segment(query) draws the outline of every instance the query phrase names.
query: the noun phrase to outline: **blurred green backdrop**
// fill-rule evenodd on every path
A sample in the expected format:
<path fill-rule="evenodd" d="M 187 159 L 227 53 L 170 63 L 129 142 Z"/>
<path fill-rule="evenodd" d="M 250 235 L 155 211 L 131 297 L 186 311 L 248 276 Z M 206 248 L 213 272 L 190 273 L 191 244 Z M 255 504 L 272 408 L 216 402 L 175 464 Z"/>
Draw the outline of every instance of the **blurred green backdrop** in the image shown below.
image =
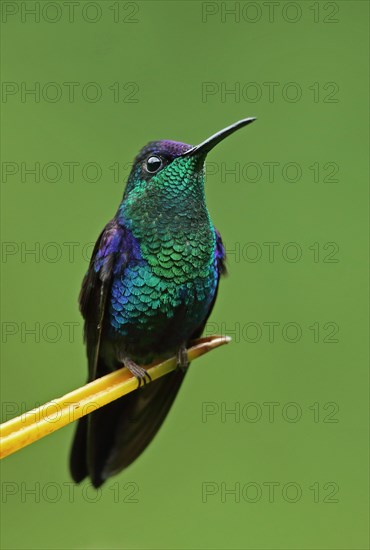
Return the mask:
<path fill-rule="evenodd" d="M 258 122 L 228 139 L 210 155 L 206 190 L 212 218 L 222 233 L 228 253 L 229 277 L 222 282 L 218 302 L 206 331 L 227 333 L 234 337 L 233 343 L 195 362 L 172 411 L 152 445 L 132 467 L 107 483 L 98 494 L 88 485 L 73 487 L 66 465 L 73 431 L 72 425 L 1 462 L 2 515 L 2 547 L 8 549 L 153 548 L 368 549 L 367 478 L 367 245 L 368 75 L 368 3 L 364 1 L 308 2 L 107 2 L 2 2 L 2 103 L 3 125 L 2 174 L 2 359 L 1 382 L 3 421 L 84 383 L 86 366 L 77 297 L 93 241 L 118 207 L 131 159 L 148 140 L 169 138 L 194 144 L 241 117 L 258 116 Z"/>

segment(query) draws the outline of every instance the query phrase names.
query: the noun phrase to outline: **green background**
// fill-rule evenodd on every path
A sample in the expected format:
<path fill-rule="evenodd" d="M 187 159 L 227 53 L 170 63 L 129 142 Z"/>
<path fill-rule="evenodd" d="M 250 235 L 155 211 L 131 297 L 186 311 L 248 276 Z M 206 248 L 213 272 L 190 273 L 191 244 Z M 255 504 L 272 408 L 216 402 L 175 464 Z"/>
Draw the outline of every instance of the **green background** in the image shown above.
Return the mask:
<path fill-rule="evenodd" d="M 140 2 L 126 3 L 100 2 L 101 20 L 91 24 L 95 8 L 78 3 L 72 23 L 64 5 L 59 22 L 49 22 L 59 14 L 51 4 L 38 22 L 21 12 L 21 4 L 2 2 L 2 10 L 19 9 L 2 23 L 2 79 L 13 86 L 56 83 L 64 93 L 53 103 L 51 86 L 36 99 L 16 91 L 2 97 L 3 131 L 2 168 L 19 170 L 2 180 L 2 329 L 2 421 L 84 384 L 86 364 L 76 297 L 87 265 L 86 250 L 115 211 L 122 195 L 128 164 L 147 141 L 164 138 L 195 144 L 226 125 L 246 116 L 257 116 L 259 121 L 229 138 L 210 154 L 206 193 L 213 221 L 221 231 L 228 251 L 229 277 L 223 281 L 207 333 L 224 331 L 234 337 L 233 343 L 195 362 L 159 435 L 133 466 L 107 483 L 98 495 L 86 484 L 73 489 L 66 464 L 74 426 L 69 426 L 1 462 L 3 549 L 135 548 L 367 549 L 367 416 L 367 198 L 368 2 L 352 1 L 278 3 L 272 16 L 265 3 Z M 33 175 L 21 175 L 22 163 L 32 166 L 36 162 L 64 167 L 54 183 L 52 168 L 35 183 Z M 100 101 L 87 101 L 80 91 L 90 81 L 103 92 Z M 101 166 L 101 178 L 92 183 L 94 167 L 84 176 L 81 168 L 91 161 Z M 64 162 L 80 162 L 70 183 Z M 75 98 L 69 101 L 65 82 L 77 82 Z M 240 95 L 222 95 L 221 89 L 240 85 Z M 241 180 L 221 172 L 238 164 Z M 202 96 L 203 82 L 213 83 L 214 95 Z M 110 86 L 120 82 L 121 95 L 116 103 Z M 240 10 L 240 18 L 222 13 L 227 7 Z M 111 167 L 116 162 L 122 166 L 116 182 Z M 269 257 L 267 243 L 276 242 L 275 257 Z M 276 403 L 274 417 L 268 417 L 268 401 Z M 269 339 L 268 323 L 281 323 Z M 274 176 L 269 178 L 268 163 L 278 163 Z M 114 10 L 119 4 L 121 22 L 114 22 Z M 274 82 L 275 96 L 269 95 L 267 82 Z M 202 496 L 206 482 L 215 494 Z M 268 483 L 276 483 L 275 494 L 269 494 Z M 297 164 L 302 176 L 292 182 Z M 219 12 L 205 17 L 203 9 Z M 215 414 L 204 417 L 205 406 Z M 299 249 L 302 257 L 289 261 Z M 36 327 L 36 336 L 25 331 Z M 69 339 L 71 323 L 77 323 Z M 225 408 L 237 411 L 225 416 Z M 33 247 L 37 254 L 24 254 Z M 297 89 L 302 96 L 293 101 Z"/>

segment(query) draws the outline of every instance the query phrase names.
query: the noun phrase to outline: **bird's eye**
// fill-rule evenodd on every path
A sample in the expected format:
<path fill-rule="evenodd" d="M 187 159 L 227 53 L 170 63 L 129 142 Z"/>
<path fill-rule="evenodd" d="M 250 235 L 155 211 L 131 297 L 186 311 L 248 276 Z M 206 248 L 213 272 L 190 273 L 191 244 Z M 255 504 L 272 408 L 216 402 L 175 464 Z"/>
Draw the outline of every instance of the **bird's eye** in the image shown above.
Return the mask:
<path fill-rule="evenodd" d="M 145 167 L 148 172 L 153 174 L 157 172 L 162 166 L 162 159 L 156 156 L 150 156 L 147 160 L 145 164 Z"/>

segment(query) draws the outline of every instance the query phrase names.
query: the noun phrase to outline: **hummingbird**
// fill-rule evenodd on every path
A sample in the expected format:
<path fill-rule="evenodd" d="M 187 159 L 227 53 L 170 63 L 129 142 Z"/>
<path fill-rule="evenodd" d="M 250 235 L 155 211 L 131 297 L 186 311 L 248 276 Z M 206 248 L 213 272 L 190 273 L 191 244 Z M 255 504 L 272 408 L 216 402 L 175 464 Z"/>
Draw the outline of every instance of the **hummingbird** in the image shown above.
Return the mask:
<path fill-rule="evenodd" d="M 257 120 L 250 116 L 223 129 L 196 146 L 170 140 L 152 141 L 140 150 L 132 166 L 122 200 L 113 219 L 107 223 L 96 242 L 79 296 L 79 307 L 84 320 L 84 340 L 86 345 L 88 365 L 88 382 L 124 366 L 138 379 L 138 389 L 78 420 L 70 456 L 70 469 L 73 480 L 77 483 L 88 477 L 96 488 L 131 464 L 145 449 L 158 431 L 171 407 L 188 370 L 187 348 L 192 340 L 200 337 L 215 303 L 221 275 L 226 274 L 225 251 L 220 234 L 213 225 L 205 201 L 205 162 L 207 154 L 219 143 L 237 130 Z M 178 368 L 161 378 L 150 383 L 144 366 L 155 360 L 173 356 L 177 357 Z"/>

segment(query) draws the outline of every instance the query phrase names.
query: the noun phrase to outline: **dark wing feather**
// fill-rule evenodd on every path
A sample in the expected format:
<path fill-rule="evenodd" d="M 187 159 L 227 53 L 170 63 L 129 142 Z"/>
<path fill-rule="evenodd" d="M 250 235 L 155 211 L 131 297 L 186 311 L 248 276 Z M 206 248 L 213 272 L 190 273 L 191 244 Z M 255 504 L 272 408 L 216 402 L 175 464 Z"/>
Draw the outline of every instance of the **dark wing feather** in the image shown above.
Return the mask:
<path fill-rule="evenodd" d="M 103 322 L 106 306 L 106 302 L 118 253 L 124 245 L 123 241 L 125 230 L 116 220 L 112 220 L 106 226 L 100 235 L 95 245 L 88 270 L 83 280 L 82 286 L 79 297 L 80 310 L 85 321 L 84 330 L 84 338 L 86 343 L 88 362 L 88 382 L 107 372 L 99 373 L 99 352 Z M 88 475 L 88 453 L 88 447 L 92 447 L 88 443 L 92 414 L 80 419 L 77 426 L 70 457 L 70 466 L 72 477 L 78 483 Z"/>
<path fill-rule="evenodd" d="M 100 235 L 95 245 L 88 270 L 83 281 L 79 297 L 80 312 L 85 320 L 84 331 L 84 336 L 87 349 L 89 372 L 89 381 L 94 380 L 97 376 L 97 367 L 102 329 L 107 297 L 112 281 L 112 277 L 118 253 L 122 251 L 124 236 L 124 228 L 113 219 L 106 226 Z"/>

